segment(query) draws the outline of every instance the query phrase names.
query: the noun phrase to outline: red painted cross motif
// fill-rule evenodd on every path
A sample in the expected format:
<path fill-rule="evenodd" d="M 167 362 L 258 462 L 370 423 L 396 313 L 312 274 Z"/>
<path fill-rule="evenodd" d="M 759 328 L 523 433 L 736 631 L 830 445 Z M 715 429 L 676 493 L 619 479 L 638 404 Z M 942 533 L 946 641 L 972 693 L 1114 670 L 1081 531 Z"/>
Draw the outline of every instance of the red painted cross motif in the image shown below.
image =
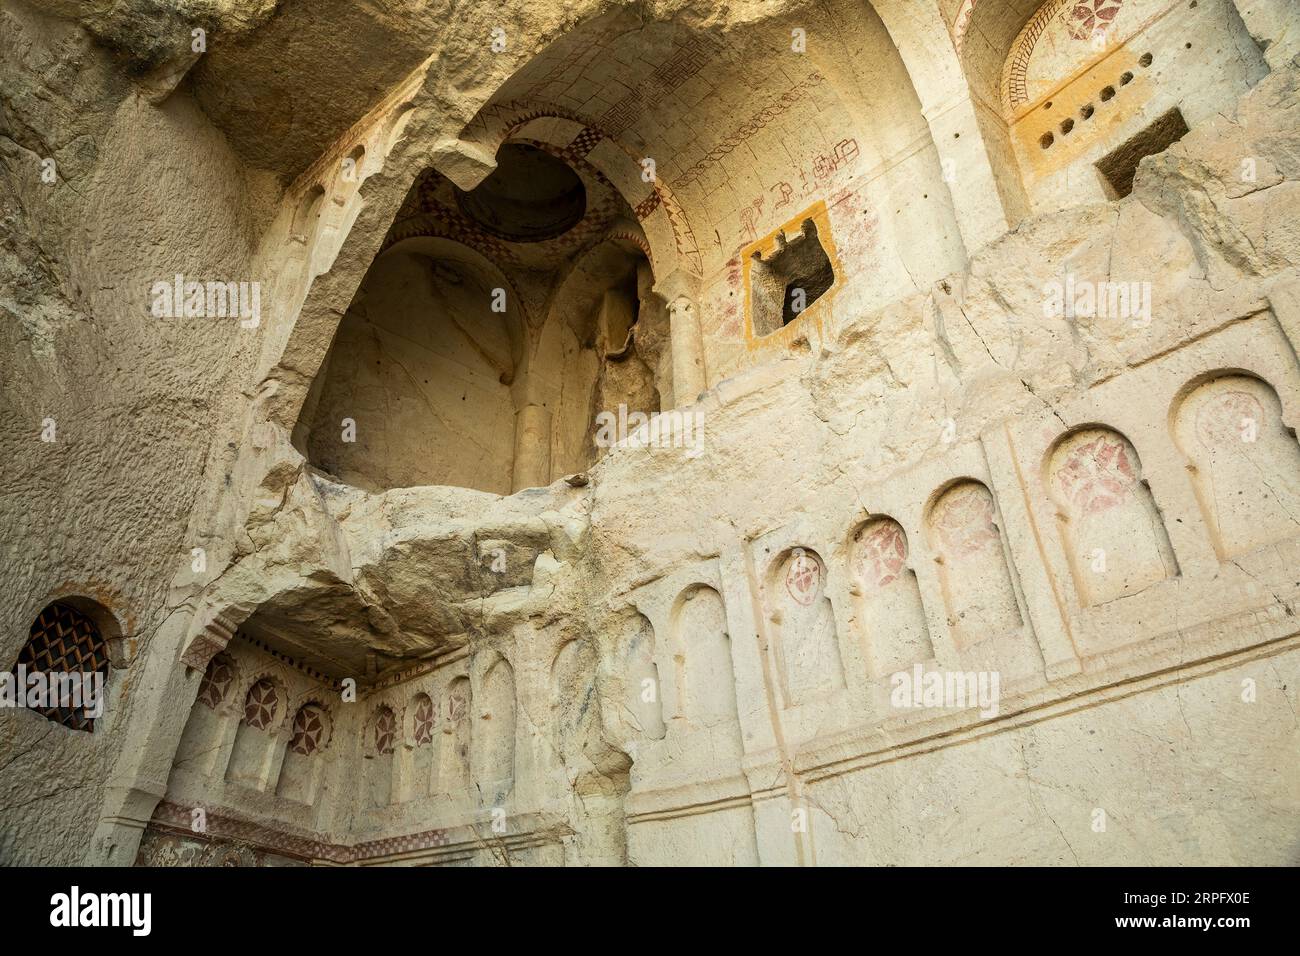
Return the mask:
<path fill-rule="evenodd" d="M 793 600 L 803 606 L 811 605 L 816 596 L 820 578 L 820 571 L 817 561 L 808 554 L 800 552 L 791 557 L 785 577 L 785 587 Z"/>
<path fill-rule="evenodd" d="M 902 573 L 906 563 L 907 549 L 903 528 L 891 520 L 883 520 L 875 523 L 859 540 L 857 552 L 857 573 L 862 583 L 874 588 L 882 588 L 895 581 Z"/>
<path fill-rule="evenodd" d="M 1264 409 L 1256 397 L 1243 390 L 1222 391 L 1203 406 L 1197 416 L 1197 435 L 1202 444 L 1209 450 L 1225 446 L 1234 448 L 1243 442 L 1243 434 L 1249 422 L 1253 422 L 1255 431 L 1259 431 L 1263 423 Z"/>
<path fill-rule="evenodd" d="M 1064 13 L 1067 31 L 1074 40 L 1089 40 L 1096 32 L 1106 30 L 1120 11 L 1122 0 L 1078 0 Z"/>
<path fill-rule="evenodd" d="M 233 664 L 226 654 L 218 654 L 211 661 L 203 676 L 198 693 L 198 700 L 213 710 L 224 701 L 234 678 Z"/>
<path fill-rule="evenodd" d="M 310 756 L 320 749 L 324 733 L 324 715 L 321 708 L 313 704 L 308 704 L 301 708 L 295 718 L 289 750 L 304 756 Z"/>
<path fill-rule="evenodd" d="M 422 696 L 416 708 L 414 718 L 414 739 L 417 746 L 429 743 L 432 739 L 434 724 L 434 706 L 430 697 Z"/>
<path fill-rule="evenodd" d="M 952 491 L 945 495 L 935 517 L 935 528 L 944 552 L 952 557 L 964 557 L 978 552 L 997 540 L 998 534 L 994 521 L 992 497 L 982 488 L 972 484 Z"/>
<path fill-rule="evenodd" d="M 448 701 L 448 718 L 450 722 L 456 723 L 463 719 L 467 713 L 468 709 L 468 703 L 462 691 L 457 691 L 450 694 Z"/>
<path fill-rule="evenodd" d="M 381 755 L 393 754 L 396 732 L 396 721 L 394 713 L 390 708 L 385 707 L 380 710 L 376 720 L 375 727 L 376 752 Z"/>
<path fill-rule="evenodd" d="M 250 690 L 246 699 L 244 720 L 248 725 L 260 730 L 266 730 L 273 722 L 278 709 L 278 695 L 274 684 L 267 680 L 259 680 Z"/>
<path fill-rule="evenodd" d="M 1136 481 L 1136 470 L 1125 442 L 1114 437 L 1103 435 L 1072 449 L 1066 462 L 1057 473 L 1056 479 L 1061 489 L 1082 515 L 1098 514 L 1124 502 L 1131 494 Z"/>

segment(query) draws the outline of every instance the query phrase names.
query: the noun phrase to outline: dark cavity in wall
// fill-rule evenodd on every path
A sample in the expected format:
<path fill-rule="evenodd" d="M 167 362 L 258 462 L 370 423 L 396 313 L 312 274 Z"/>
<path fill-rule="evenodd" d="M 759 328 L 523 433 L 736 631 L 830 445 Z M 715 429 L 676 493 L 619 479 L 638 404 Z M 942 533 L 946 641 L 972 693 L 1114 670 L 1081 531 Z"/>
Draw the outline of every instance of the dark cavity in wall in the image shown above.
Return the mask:
<path fill-rule="evenodd" d="M 497 168 L 471 192 L 457 191 L 457 202 L 462 212 L 498 238 L 516 242 L 536 242 L 562 235 L 583 219 L 586 209 L 586 193 L 581 178 L 563 161 L 530 144 L 522 143 L 506 143 L 497 151 Z"/>
<path fill-rule="evenodd" d="M 1140 162 L 1144 157 L 1160 153 L 1179 140 L 1189 131 L 1181 112 L 1176 108 L 1165 113 L 1136 135 L 1097 162 L 1096 167 L 1101 175 L 1108 195 L 1113 199 L 1123 198 L 1132 192 L 1134 177 Z"/>
<path fill-rule="evenodd" d="M 789 324 L 826 292 L 835 283 L 835 275 L 829 258 L 818 236 L 816 224 L 810 219 L 804 219 L 798 236 L 787 241 L 782 233 L 777 236 L 777 250 L 765 261 L 758 252 L 754 255 L 750 273 L 751 299 L 754 333 L 758 336 L 768 335 Z"/>

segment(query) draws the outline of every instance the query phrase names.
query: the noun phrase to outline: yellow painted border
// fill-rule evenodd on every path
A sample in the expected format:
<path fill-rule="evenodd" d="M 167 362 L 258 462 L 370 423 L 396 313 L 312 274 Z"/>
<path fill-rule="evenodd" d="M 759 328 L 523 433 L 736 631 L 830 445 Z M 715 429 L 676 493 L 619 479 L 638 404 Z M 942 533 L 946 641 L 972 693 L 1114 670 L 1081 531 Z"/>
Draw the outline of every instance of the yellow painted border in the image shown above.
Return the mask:
<path fill-rule="evenodd" d="M 1147 69 L 1138 64 L 1140 45 L 1134 49 L 1124 46 L 1117 48 L 1100 61 L 1076 74 L 1011 124 L 1011 139 L 1023 171 L 1031 176 L 1030 183 L 1036 183 L 1072 165 L 1083 156 L 1094 154 L 1103 143 L 1108 151 L 1123 142 L 1115 138 L 1135 116 L 1139 115 L 1157 93 L 1156 83 Z M 1116 89 L 1115 97 L 1109 102 L 1101 101 L 1099 93 L 1107 85 Z M 1043 149 L 1039 141 L 1042 134 L 1051 132 L 1055 141 L 1049 149 Z M 1080 111 L 1084 104 L 1092 104 L 1095 112 L 1089 120 L 1082 119 Z M 1061 133 L 1060 124 L 1066 117 L 1075 121 L 1069 134 Z M 1117 82 L 1124 71 L 1133 73 L 1132 82 L 1122 86 Z M 1055 107 L 1050 111 L 1043 109 L 1048 101 Z"/>
<path fill-rule="evenodd" d="M 810 322 L 821 334 L 823 318 L 828 314 L 832 302 L 844 282 L 844 275 L 832 233 L 828 208 L 824 200 L 818 200 L 802 212 L 741 250 L 744 329 L 747 348 L 752 351 L 763 348 L 787 347 L 807 332 Z M 776 250 L 776 238 L 779 233 L 797 234 L 803 222 L 810 218 L 817 227 L 819 240 L 831 264 L 836 279 L 830 288 L 787 325 L 765 336 L 755 337 L 753 325 L 750 275 L 753 253 L 758 252 L 766 259 Z"/>

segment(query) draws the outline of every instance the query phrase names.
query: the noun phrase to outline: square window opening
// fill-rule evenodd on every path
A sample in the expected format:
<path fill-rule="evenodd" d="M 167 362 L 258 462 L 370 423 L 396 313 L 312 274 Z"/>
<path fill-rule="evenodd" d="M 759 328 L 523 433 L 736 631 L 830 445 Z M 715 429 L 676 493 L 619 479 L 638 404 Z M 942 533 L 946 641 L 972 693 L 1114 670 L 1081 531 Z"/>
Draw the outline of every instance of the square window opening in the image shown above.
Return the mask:
<path fill-rule="evenodd" d="M 766 261 L 758 251 L 754 253 L 749 274 L 754 335 L 760 337 L 772 334 L 795 320 L 834 285 L 836 278 L 830 259 L 820 240 L 815 222 L 809 218 L 802 221 L 799 235 L 787 240 L 783 232 L 776 236 L 777 248 Z"/>

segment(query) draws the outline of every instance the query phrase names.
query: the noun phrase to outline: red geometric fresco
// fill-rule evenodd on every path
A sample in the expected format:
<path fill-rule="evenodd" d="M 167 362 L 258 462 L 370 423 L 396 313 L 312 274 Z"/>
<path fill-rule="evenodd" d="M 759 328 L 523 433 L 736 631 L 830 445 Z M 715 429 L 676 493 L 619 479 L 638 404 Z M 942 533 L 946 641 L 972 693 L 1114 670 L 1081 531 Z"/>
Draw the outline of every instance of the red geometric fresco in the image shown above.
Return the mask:
<path fill-rule="evenodd" d="M 1119 12 L 1123 0 L 1076 0 L 1065 15 L 1066 30 L 1074 40 L 1088 40 L 1099 31 L 1104 31 L 1113 21 Z"/>
<path fill-rule="evenodd" d="M 198 693 L 198 701 L 211 709 L 215 709 L 224 702 L 234 682 L 235 676 L 234 661 L 226 653 L 218 653 L 210 662 L 203 676 Z"/>
<path fill-rule="evenodd" d="M 318 705 L 310 703 L 300 708 L 294 720 L 289 748 L 292 752 L 305 756 L 310 756 L 320 750 L 324 741 L 326 716 L 323 708 Z"/>
<path fill-rule="evenodd" d="M 449 722 L 456 724 L 468 714 L 469 701 L 463 685 L 455 685 L 447 697 L 447 715 Z"/>
<path fill-rule="evenodd" d="M 1072 450 L 1065 464 L 1056 474 L 1056 480 L 1062 490 L 1083 515 L 1097 514 L 1121 503 L 1129 497 L 1136 482 L 1136 469 L 1125 442 L 1117 437 L 1103 435 Z"/>
<path fill-rule="evenodd" d="M 414 740 L 417 747 L 432 742 L 435 719 L 435 711 L 432 699 L 428 695 L 420 694 L 417 700 L 414 716 Z"/>
<path fill-rule="evenodd" d="M 392 709 L 383 705 L 379 710 L 375 724 L 375 748 L 377 753 L 381 755 L 393 754 L 396 736 L 396 719 Z"/>
<path fill-rule="evenodd" d="M 274 683 L 266 679 L 261 679 L 251 687 L 246 698 L 243 722 L 258 730 L 267 730 L 273 724 L 277 714 L 279 702 L 277 689 Z"/>
<path fill-rule="evenodd" d="M 907 547 L 904 533 L 900 525 L 889 518 L 874 523 L 869 532 L 860 539 L 857 550 L 857 574 L 863 583 L 876 588 L 881 588 L 895 581 L 904 570 L 907 556 Z"/>
<path fill-rule="evenodd" d="M 816 559 L 798 548 L 789 563 L 785 577 L 785 586 L 792 599 L 802 606 L 810 606 L 815 599 L 820 579 L 820 568 Z"/>
<path fill-rule="evenodd" d="M 977 552 L 997 540 L 998 534 L 994 521 L 993 502 L 987 491 L 980 485 L 968 483 L 945 494 L 934 514 L 934 527 L 945 553 L 954 557 L 968 556 Z"/>
<path fill-rule="evenodd" d="M 1264 418 L 1264 409 L 1256 397 L 1244 391 L 1233 390 L 1222 392 L 1204 405 L 1197 416 L 1197 434 L 1201 442 L 1208 448 L 1223 446 L 1234 447 L 1246 440 L 1247 429 L 1259 430 Z"/>

